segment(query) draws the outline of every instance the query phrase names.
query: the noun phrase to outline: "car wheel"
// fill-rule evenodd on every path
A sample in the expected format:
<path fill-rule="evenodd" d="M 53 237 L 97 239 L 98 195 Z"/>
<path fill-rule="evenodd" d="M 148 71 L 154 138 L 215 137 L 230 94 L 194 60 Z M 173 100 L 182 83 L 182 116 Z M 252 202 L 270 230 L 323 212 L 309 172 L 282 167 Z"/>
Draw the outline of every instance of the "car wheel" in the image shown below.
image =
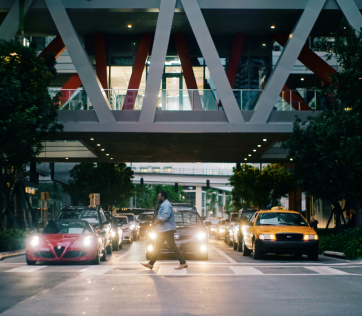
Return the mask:
<path fill-rule="evenodd" d="M 119 245 L 119 249 L 122 249 L 123 248 L 122 244 L 122 240 Z"/>
<path fill-rule="evenodd" d="M 114 251 L 118 251 L 120 249 L 119 246 L 119 241 L 112 243 L 112 250 Z"/>
<path fill-rule="evenodd" d="M 233 241 L 230 240 L 230 238 L 228 238 L 228 244 L 227 242 L 228 246 L 232 246 L 233 245 Z"/>
<path fill-rule="evenodd" d="M 237 250 L 238 252 L 242 252 L 242 246 L 243 240 L 239 238 L 237 246 Z"/>
<path fill-rule="evenodd" d="M 26 261 L 27 265 L 35 265 L 36 263 L 36 261 L 28 260 L 27 255 L 26 257 Z"/>
<path fill-rule="evenodd" d="M 102 250 L 103 256 L 101 257 L 101 261 L 106 261 L 107 259 L 107 252 L 104 248 L 104 250 Z"/>
<path fill-rule="evenodd" d="M 224 241 L 227 245 L 228 241 L 228 239 L 227 241 L 228 237 L 229 236 L 225 235 L 224 240 Z"/>
<path fill-rule="evenodd" d="M 242 250 L 243 256 L 250 256 L 251 252 L 246 246 L 245 243 L 245 241 L 243 241 L 242 246 Z"/>
<path fill-rule="evenodd" d="M 233 245 L 233 250 L 237 250 L 238 245 L 234 240 Z"/>
<path fill-rule="evenodd" d="M 112 241 L 111 244 L 109 244 L 106 248 L 107 254 L 111 254 L 112 252 Z"/>
<path fill-rule="evenodd" d="M 146 253 L 146 259 L 149 260 L 151 259 L 152 255 L 151 253 L 147 252 Z"/>
<path fill-rule="evenodd" d="M 95 259 L 91 261 L 91 264 L 94 265 L 98 265 L 100 262 L 100 258 L 98 250 L 97 249 L 97 253 Z"/>
<path fill-rule="evenodd" d="M 262 255 L 262 254 L 258 248 L 255 243 L 255 240 L 253 243 L 253 259 L 261 259 Z"/>
<path fill-rule="evenodd" d="M 129 243 L 132 244 L 133 240 L 133 238 L 131 238 L 130 240 L 129 238 Z"/>
<path fill-rule="evenodd" d="M 295 255 L 294 253 L 294 258 L 298 260 L 300 260 L 302 258 L 303 254 L 301 253 L 296 253 Z"/>
<path fill-rule="evenodd" d="M 318 261 L 318 252 L 315 252 L 308 254 L 308 259 L 312 261 Z"/>

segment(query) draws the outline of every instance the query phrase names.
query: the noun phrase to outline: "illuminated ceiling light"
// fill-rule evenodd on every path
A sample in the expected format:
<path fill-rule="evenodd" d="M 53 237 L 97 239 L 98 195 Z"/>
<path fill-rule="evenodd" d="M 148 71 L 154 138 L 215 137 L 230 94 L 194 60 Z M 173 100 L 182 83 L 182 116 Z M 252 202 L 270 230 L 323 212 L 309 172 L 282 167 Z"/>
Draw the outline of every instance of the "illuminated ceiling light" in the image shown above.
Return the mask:
<path fill-rule="evenodd" d="M 97 144 L 98 147 L 102 145 L 101 144 Z"/>
<path fill-rule="evenodd" d="M 244 158 L 245 162 L 247 159 L 248 158 Z"/>
<path fill-rule="evenodd" d="M 130 24 L 126 26 L 129 28 L 132 28 L 132 25 Z"/>
<path fill-rule="evenodd" d="M 251 157 L 253 155 L 250 154 L 247 156 Z"/>
<path fill-rule="evenodd" d="M 101 149 L 101 151 L 105 151 L 105 149 Z"/>
<path fill-rule="evenodd" d="M 256 145 L 259 147 L 261 147 L 261 145 Z"/>
<path fill-rule="evenodd" d="M 263 139 L 264 142 L 268 141 L 266 140 L 268 139 Z"/>
<path fill-rule="evenodd" d="M 273 25 L 272 24 L 271 29 L 275 29 L 275 25 Z"/>
<path fill-rule="evenodd" d="M 17 56 L 17 53 L 15 52 L 9 54 L 12 56 Z"/>
<path fill-rule="evenodd" d="M 256 149 L 253 149 L 253 152 L 256 152 Z"/>
<path fill-rule="evenodd" d="M 301 78 L 301 81 L 304 81 L 304 78 Z"/>
<path fill-rule="evenodd" d="M 95 140 L 93 139 L 95 138 L 90 138 L 91 141 Z"/>
<path fill-rule="evenodd" d="M 70 158 L 67 157 L 64 159 L 68 160 Z"/>
<path fill-rule="evenodd" d="M 290 161 L 293 161 L 292 157 L 291 159 L 290 157 Z"/>
<path fill-rule="evenodd" d="M 106 154 L 106 156 L 109 156 L 109 154 Z"/>
<path fill-rule="evenodd" d="M 113 158 L 109 158 L 112 160 L 113 160 Z"/>
<path fill-rule="evenodd" d="M 261 45 L 265 47 L 266 45 L 266 43 L 264 43 Z"/>

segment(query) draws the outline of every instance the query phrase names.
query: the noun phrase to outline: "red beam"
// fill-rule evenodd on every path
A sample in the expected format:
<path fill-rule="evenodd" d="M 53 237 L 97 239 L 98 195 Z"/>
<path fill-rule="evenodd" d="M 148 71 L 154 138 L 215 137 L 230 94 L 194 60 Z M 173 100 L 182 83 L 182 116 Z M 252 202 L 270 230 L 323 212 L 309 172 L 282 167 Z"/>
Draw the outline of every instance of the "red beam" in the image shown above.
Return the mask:
<path fill-rule="evenodd" d="M 330 81 L 330 75 L 336 73 L 336 70 L 327 63 L 315 53 L 305 45 L 304 46 L 298 58 L 299 61 L 301 62 L 323 81 L 328 84 L 332 84 Z M 286 44 L 288 39 L 288 35 L 279 35 L 276 34 L 272 36 L 283 48 Z"/>
<path fill-rule="evenodd" d="M 125 99 L 124 104 L 122 110 L 133 110 L 136 98 L 137 98 L 138 90 L 140 86 L 142 75 L 145 65 L 150 49 L 153 38 L 153 34 L 147 34 L 142 34 L 134 64 L 131 76 L 128 87 L 128 90 Z"/>
<path fill-rule="evenodd" d="M 39 55 L 41 57 L 45 59 L 48 52 L 54 52 L 55 54 L 55 59 L 56 59 L 64 52 L 66 48 L 64 44 L 62 39 L 61 39 L 60 35 L 57 35 L 48 45 Z"/>
<path fill-rule="evenodd" d="M 312 110 L 306 102 L 296 93 L 290 89 L 285 84 L 280 95 L 284 101 L 288 102 L 295 110 L 299 111 L 310 111 Z"/>
<path fill-rule="evenodd" d="M 180 58 L 183 76 L 185 80 L 186 84 L 188 90 L 196 90 L 194 91 L 189 91 L 190 98 L 192 101 L 193 106 L 193 110 L 203 110 L 200 96 L 198 90 L 196 79 L 192 68 L 192 64 L 190 56 L 188 51 L 187 46 L 186 40 L 184 34 L 173 34 L 176 46 L 177 53 Z"/>
<path fill-rule="evenodd" d="M 245 36 L 244 34 L 235 34 L 227 67 L 226 72 L 231 88 L 233 89 L 235 84 L 238 69 L 241 56 L 242 53 Z"/>
<path fill-rule="evenodd" d="M 78 74 L 76 73 L 77 74 L 73 74 L 71 77 L 65 84 L 62 88 L 63 89 L 77 89 L 81 85 L 81 81 Z"/>
<path fill-rule="evenodd" d="M 104 34 L 94 34 L 95 49 L 96 71 L 99 80 L 102 85 L 103 89 L 108 89 L 107 72 L 107 58 L 106 51 L 105 38 Z"/>

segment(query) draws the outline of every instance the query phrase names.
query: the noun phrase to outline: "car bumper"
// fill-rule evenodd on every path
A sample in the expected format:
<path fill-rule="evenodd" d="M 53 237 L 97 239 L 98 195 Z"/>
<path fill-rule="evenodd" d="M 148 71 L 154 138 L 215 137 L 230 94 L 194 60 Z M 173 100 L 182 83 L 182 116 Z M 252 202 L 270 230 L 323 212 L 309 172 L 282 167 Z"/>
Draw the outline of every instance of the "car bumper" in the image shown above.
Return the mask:
<path fill-rule="evenodd" d="M 40 249 L 36 251 L 26 249 L 26 255 L 29 261 L 59 262 L 80 261 L 90 261 L 95 259 L 98 249 L 70 249 L 65 252 L 59 257 L 49 249 Z M 50 258 L 51 254 L 55 257 Z"/>
<path fill-rule="evenodd" d="M 255 244 L 259 249 L 262 253 L 273 253 L 290 254 L 294 254 L 298 253 L 307 254 L 318 252 L 319 246 L 319 240 L 303 241 L 275 241 L 263 240 L 257 239 Z"/>

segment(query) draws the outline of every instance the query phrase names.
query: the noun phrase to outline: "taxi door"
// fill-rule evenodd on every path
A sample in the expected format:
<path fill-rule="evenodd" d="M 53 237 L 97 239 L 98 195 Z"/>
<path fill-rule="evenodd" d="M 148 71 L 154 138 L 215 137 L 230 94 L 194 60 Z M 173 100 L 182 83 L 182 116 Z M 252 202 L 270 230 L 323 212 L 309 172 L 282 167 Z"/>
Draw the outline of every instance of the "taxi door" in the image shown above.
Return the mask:
<path fill-rule="evenodd" d="M 250 250 L 252 247 L 252 240 L 254 232 L 254 226 L 255 220 L 257 216 L 257 211 L 252 217 L 250 220 L 249 224 L 245 226 L 243 234 L 244 236 L 245 244 Z"/>

